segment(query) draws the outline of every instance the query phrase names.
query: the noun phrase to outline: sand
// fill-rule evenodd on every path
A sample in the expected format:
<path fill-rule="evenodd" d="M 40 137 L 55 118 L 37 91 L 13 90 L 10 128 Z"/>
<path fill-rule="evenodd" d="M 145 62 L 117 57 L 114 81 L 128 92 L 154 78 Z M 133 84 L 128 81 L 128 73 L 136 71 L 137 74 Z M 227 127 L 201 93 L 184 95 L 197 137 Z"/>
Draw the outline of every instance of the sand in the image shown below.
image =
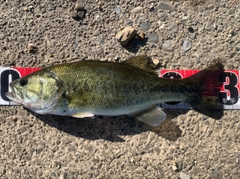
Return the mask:
<path fill-rule="evenodd" d="M 79 119 L 47 115 L 43 116 L 32 113 L 19 106 L 1 106 L 0 125 L 0 178 L 4 179 L 29 178 L 37 179 L 44 178 L 70 179 L 85 178 L 132 178 L 169 179 L 178 178 L 185 179 L 189 178 L 200 179 L 236 179 L 240 178 L 240 129 L 239 110 L 225 110 L 223 118 L 217 121 L 191 110 L 169 110 L 168 120 L 158 127 L 151 127 L 134 119 L 130 119 L 125 116 L 115 117 L 102 117 Z M 212 59 L 219 57 L 225 59 L 227 69 L 239 69 L 240 55 L 240 2 L 236 1 L 229 10 L 230 0 L 210 0 L 204 3 L 192 5 L 190 1 L 177 0 L 173 1 L 113 1 L 108 0 L 96 1 L 91 0 L 87 1 L 63 0 L 54 1 L 40 0 L 33 1 L 23 0 L 0 1 L 0 42 L 1 66 L 14 65 L 20 67 L 42 67 L 54 64 L 84 60 L 122 61 L 132 56 L 146 54 L 164 69 L 204 69 L 211 63 Z M 136 39 L 124 48 L 116 39 L 116 35 L 124 26 L 131 26 L 145 33 L 147 40 Z M 29 44 L 35 45 L 37 50 L 31 51 L 27 48 Z M 78 10 L 74 10 L 77 3 Z"/>

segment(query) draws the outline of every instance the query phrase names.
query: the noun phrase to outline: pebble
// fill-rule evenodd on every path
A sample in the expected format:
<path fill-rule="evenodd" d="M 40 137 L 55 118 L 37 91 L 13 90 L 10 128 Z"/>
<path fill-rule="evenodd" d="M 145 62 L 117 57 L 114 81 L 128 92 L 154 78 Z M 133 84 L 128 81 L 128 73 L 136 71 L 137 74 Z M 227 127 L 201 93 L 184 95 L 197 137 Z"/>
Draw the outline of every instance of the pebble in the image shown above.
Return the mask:
<path fill-rule="evenodd" d="M 196 39 L 196 33 L 192 33 L 190 36 L 191 39 Z"/>
<path fill-rule="evenodd" d="M 93 51 L 94 55 L 99 55 L 103 53 L 104 51 L 104 49 L 100 46 L 101 47 L 96 47 Z"/>
<path fill-rule="evenodd" d="M 228 15 L 231 15 L 235 13 L 235 8 L 231 8 L 228 12 Z"/>
<path fill-rule="evenodd" d="M 213 27 L 216 31 L 217 30 L 217 26 L 218 27 L 215 22 L 213 25 Z"/>
<path fill-rule="evenodd" d="M 116 35 L 117 40 L 124 46 L 127 45 L 127 44 L 131 39 L 135 37 L 137 31 L 132 27 L 128 26 L 129 27 L 126 27 L 122 30 Z"/>
<path fill-rule="evenodd" d="M 22 43 L 26 42 L 25 41 L 25 37 L 21 36 L 19 38 L 19 42 Z M 0 39 L 1 39 L 1 38 L 0 37 Z"/>
<path fill-rule="evenodd" d="M 158 64 L 159 66 L 160 61 L 159 63 L 159 59 L 153 59 L 152 62 L 155 63 L 153 64 L 157 66 Z"/>
<path fill-rule="evenodd" d="M 192 27 L 188 27 L 188 31 L 191 33 L 194 33 L 194 29 Z"/>
<path fill-rule="evenodd" d="M 55 6 L 52 4 L 50 4 L 49 10 L 56 10 L 56 6 Z"/>
<path fill-rule="evenodd" d="M 144 31 L 148 31 L 149 30 L 151 26 L 151 22 L 144 22 L 146 23 L 142 23 L 139 28 L 140 30 Z"/>
<path fill-rule="evenodd" d="M 162 19 L 163 17 L 164 19 L 165 15 L 164 13 L 160 13 L 159 12 L 158 17 Z"/>
<path fill-rule="evenodd" d="M 33 12 L 34 11 L 34 7 L 33 6 L 29 6 L 28 9 L 29 12 Z"/>
<path fill-rule="evenodd" d="M 180 172 L 180 179 L 190 179 L 192 178 L 188 175 L 182 172 Z"/>
<path fill-rule="evenodd" d="M 118 4 L 114 9 L 114 10 L 117 14 L 121 13 L 121 8 Z"/>
<path fill-rule="evenodd" d="M 137 7 L 136 7 L 129 12 L 133 13 L 138 13 L 143 10 L 143 7 L 139 6 Z"/>
<path fill-rule="evenodd" d="M 176 11 L 176 8 L 171 5 L 168 4 L 164 2 L 161 2 L 159 6 L 159 8 L 165 10 Z"/>
<path fill-rule="evenodd" d="M 81 19 L 77 12 L 72 12 L 71 16 L 74 20 L 78 21 L 82 20 Z"/>
<path fill-rule="evenodd" d="M 177 166 L 173 165 L 172 164 L 172 168 L 174 171 L 178 171 L 178 170 Z"/>
<path fill-rule="evenodd" d="M 163 49 L 167 51 L 173 51 L 175 46 L 175 43 L 171 40 L 167 40 L 163 43 L 162 48 Z"/>
<path fill-rule="evenodd" d="M 74 8 L 75 11 L 71 13 L 71 17 L 75 20 L 78 21 L 82 20 L 85 16 L 87 11 L 82 4 L 76 4 Z"/>
<path fill-rule="evenodd" d="M 79 11 L 84 11 L 85 10 L 83 5 L 81 4 L 76 4 L 74 8 L 74 10 Z"/>
<path fill-rule="evenodd" d="M 84 16 L 85 18 L 86 11 L 78 11 L 76 12 L 72 12 L 71 16 L 74 20 L 78 21 L 83 20 Z"/>
<path fill-rule="evenodd" d="M 37 50 L 38 49 L 37 46 L 32 43 L 31 43 L 29 44 L 28 45 L 28 50 L 31 52 L 33 52 Z"/>
<path fill-rule="evenodd" d="M 190 41 L 184 41 L 182 47 L 181 47 L 185 52 L 189 51 L 192 47 L 192 42 Z"/>
<path fill-rule="evenodd" d="M 208 5 L 207 9 L 211 10 L 214 9 L 214 4 L 209 4 L 211 5 Z"/>
<path fill-rule="evenodd" d="M 159 37 L 157 33 L 152 33 L 147 35 L 148 37 L 148 42 L 154 43 L 158 43 L 159 41 Z"/>
<path fill-rule="evenodd" d="M 5 34 L 0 34 L 0 40 L 2 40 L 7 36 Z"/>
<path fill-rule="evenodd" d="M 67 179 L 67 173 L 64 173 L 60 175 L 60 179 Z"/>
<path fill-rule="evenodd" d="M 139 30 L 137 32 L 137 36 L 142 40 L 146 39 L 145 38 L 145 35 L 143 31 Z"/>

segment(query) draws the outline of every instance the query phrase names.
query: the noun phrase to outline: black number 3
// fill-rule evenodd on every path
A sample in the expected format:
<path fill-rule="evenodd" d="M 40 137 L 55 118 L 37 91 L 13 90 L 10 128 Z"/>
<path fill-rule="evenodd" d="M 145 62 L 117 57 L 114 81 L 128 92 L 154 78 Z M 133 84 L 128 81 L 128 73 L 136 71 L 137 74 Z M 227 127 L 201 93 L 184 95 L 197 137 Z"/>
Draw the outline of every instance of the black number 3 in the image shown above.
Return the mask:
<path fill-rule="evenodd" d="M 239 92 L 237 87 L 236 86 L 238 83 L 238 78 L 235 73 L 229 72 L 222 72 L 224 73 L 220 73 L 218 77 L 218 81 L 224 83 L 228 82 L 229 83 L 227 84 L 223 84 L 224 90 L 225 91 L 221 91 L 218 96 L 221 103 L 225 105 L 233 105 L 237 103 L 238 101 Z M 228 97 L 228 91 L 230 94 L 230 99 L 226 97 Z M 228 81 L 227 80 L 228 77 Z"/>

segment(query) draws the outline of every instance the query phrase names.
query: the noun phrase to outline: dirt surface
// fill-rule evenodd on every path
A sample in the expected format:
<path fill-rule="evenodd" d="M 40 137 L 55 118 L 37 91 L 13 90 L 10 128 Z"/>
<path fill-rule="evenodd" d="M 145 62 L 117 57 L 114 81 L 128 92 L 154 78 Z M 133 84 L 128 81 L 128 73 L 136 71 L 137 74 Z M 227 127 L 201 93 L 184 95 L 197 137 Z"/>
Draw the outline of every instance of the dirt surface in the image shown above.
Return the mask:
<path fill-rule="evenodd" d="M 220 57 L 226 59 L 226 69 L 239 69 L 240 55 L 240 2 L 236 1 L 229 10 L 230 0 L 218 0 L 198 1 L 182 1 L 178 0 L 170 1 L 113 1 L 109 0 L 95 1 L 91 0 L 87 1 L 61 0 L 51 1 L 43 0 L 24 0 L 0 1 L 0 42 L 1 66 L 14 65 L 20 67 L 42 67 L 54 64 L 84 60 L 94 60 L 122 61 L 132 56 L 146 54 L 164 69 L 202 69 L 207 67 L 214 58 Z M 223 178 L 234 179 L 240 178 L 240 127 L 239 110 L 225 110 L 223 119 L 215 120 L 191 110 L 187 111 L 181 111 L 169 110 L 168 120 L 158 127 L 151 127 L 136 120 L 123 116 L 113 118 L 97 116 L 96 118 L 76 119 L 68 117 L 46 116 L 36 115 L 18 106 L 0 107 L 0 178 L 4 179 L 29 178 L 56 178 L 60 179 L 91 178 L 170 178 L 219 179 Z M 125 48 L 117 42 L 116 35 L 122 27 L 131 26 L 145 33 L 146 39 L 133 39 Z"/>

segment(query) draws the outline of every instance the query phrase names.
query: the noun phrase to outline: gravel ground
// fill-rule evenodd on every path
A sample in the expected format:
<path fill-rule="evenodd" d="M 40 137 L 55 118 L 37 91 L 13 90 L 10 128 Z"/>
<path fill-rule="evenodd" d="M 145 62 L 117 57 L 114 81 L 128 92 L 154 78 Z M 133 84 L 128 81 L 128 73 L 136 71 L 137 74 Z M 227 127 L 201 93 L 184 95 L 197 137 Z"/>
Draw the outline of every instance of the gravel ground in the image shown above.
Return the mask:
<path fill-rule="evenodd" d="M 165 69 L 202 69 L 207 67 L 213 58 L 220 57 L 226 59 L 226 69 L 239 69 L 240 55 L 240 2 L 236 1 L 229 10 L 230 0 L 223 0 L 193 1 L 195 2 L 178 0 L 170 1 L 123 1 L 99 0 L 79 1 L 71 0 L 67 1 L 61 0 L 51 1 L 41 0 L 13 0 L 0 2 L 0 42 L 1 66 L 15 65 L 21 67 L 42 67 L 60 63 L 95 59 L 113 61 L 122 61 L 132 56 L 146 54 Z M 238 110 L 225 110 L 222 120 L 215 120 L 204 116 L 194 111 L 179 111 L 171 110 L 168 120 L 158 127 L 150 127 L 138 121 L 122 116 L 115 118 L 108 118 L 99 116 L 94 119 L 76 119 L 68 117 L 46 116 L 36 115 L 16 106 L 2 106 L 0 118 L 0 178 L 4 179 L 29 178 L 56 178 L 60 179 L 91 178 L 176 178 L 187 179 L 191 178 L 208 179 L 236 179 L 240 178 L 240 123 Z M 135 39 L 129 42 L 130 44 L 124 47 L 117 42 L 116 35 L 124 26 L 131 26 L 145 33 L 147 38 L 143 40 Z"/>

